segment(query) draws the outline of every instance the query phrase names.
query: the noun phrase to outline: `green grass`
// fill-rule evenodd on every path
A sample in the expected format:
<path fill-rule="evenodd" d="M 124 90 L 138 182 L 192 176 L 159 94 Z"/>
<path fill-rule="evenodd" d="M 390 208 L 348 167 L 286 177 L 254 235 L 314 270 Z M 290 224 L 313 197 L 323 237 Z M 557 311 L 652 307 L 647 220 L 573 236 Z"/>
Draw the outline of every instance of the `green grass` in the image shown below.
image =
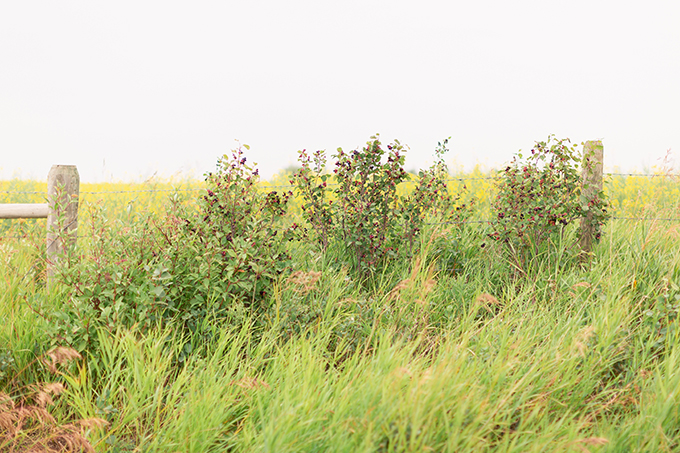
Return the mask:
<path fill-rule="evenodd" d="M 532 260 L 530 273 L 518 272 L 500 249 L 473 226 L 464 237 L 464 271 L 457 275 L 433 271 L 425 259 L 396 264 L 369 290 L 351 279 L 331 256 L 323 257 L 308 244 L 296 244 L 293 251 L 295 270 L 322 272 L 318 282 L 306 292 L 282 278 L 270 301 L 276 315 L 263 324 L 254 320 L 241 329 L 205 322 L 211 337 L 179 338 L 172 326 L 160 326 L 146 335 L 124 330 L 98 332 L 101 360 L 72 363 L 53 374 L 39 358 L 50 348 L 41 309 L 64 303 L 62 294 L 45 294 L 41 260 L 41 240 L 2 240 L 0 279 L 0 391 L 30 402 L 31 384 L 60 381 L 67 387 L 51 410 L 60 425 L 97 417 L 108 421 L 108 426 L 83 428 L 83 433 L 98 452 L 322 451 L 353 452 L 448 451 L 452 452 L 639 451 L 680 451 L 680 342 L 676 317 L 680 294 L 680 231 L 675 224 L 611 220 L 588 268 L 561 264 L 551 252 Z M 185 344 L 191 344 L 192 353 L 182 362 Z M 0 448 L 9 448 L 12 439 L 2 438 Z"/>

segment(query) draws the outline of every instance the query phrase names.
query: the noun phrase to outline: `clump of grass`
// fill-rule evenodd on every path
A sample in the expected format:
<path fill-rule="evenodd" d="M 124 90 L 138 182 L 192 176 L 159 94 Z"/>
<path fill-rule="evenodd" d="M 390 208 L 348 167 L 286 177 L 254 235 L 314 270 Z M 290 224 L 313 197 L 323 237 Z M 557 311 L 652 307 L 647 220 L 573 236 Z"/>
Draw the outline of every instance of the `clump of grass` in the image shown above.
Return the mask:
<path fill-rule="evenodd" d="M 0 390 L 0 450 L 10 452 L 34 452 L 38 453 L 67 452 L 95 452 L 87 438 L 91 429 L 105 426 L 106 421 L 96 417 L 69 422 L 58 421 L 50 411 L 55 404 L 55 398 L 65 392 L 65 386 L 60 381 L 32 384 L 24 388 L 17 388 L 11 395 Z M 82 358 L 74 349 L 59 347 L 48 352 L 41 360 L 55 377 L 60 378 L 61 372 L 57 369 L 57 365 L 67 365 L 70 361 Z"/>

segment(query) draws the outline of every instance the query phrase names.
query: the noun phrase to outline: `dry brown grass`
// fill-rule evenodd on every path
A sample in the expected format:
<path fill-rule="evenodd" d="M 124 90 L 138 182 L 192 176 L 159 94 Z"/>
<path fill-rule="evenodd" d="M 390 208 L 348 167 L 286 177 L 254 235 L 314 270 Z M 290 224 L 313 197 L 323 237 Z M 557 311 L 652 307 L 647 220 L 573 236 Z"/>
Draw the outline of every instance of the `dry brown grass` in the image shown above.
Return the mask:
<path fill-rule="evenodd" d="M 0 390 L 0 452 L 12 453 L 95 452 L 94 448 L 87 439 L 87 431 L 103 427 L 108 423 L 103 419 L 93 418 L 67 423 L 59 423 L 50 412 L 50 408 L 55 405 L 55 398 L 66 390 L 64 385 L 58 382 L 33 384 L 22 391 L 18 392 L 18 396 L 12 396 Z M 70 348 L 58 347 L 45 354 L 41 360 L 53 374 L 58 374 L 57 365 L 63 365 L 73 360 L 81 358 L 78 352 Z"/>
<path fill-rule="evenodd" d="M 312 290 L 313 290 L 317 282 L 321 276 L 321 272 L 316 272 L 312 271 L 308 272 L 298 271 L 293 273 L 288 277 L 287 282 L 290 288 L 294 291 L 302 294 L 306 294 Z"/>
<path fill-rule="evenodd" d="M 420 305 L 426 304 L 427 296 L 436 286 L 437 282 L 435 278 L 434 266 L 430 266 L 425 270 L 419 258 L 415 261 L 409 277 L 399 282 L 387 295 L 387 300 L 401 300 L 405 298 L 413 301 Z"/>

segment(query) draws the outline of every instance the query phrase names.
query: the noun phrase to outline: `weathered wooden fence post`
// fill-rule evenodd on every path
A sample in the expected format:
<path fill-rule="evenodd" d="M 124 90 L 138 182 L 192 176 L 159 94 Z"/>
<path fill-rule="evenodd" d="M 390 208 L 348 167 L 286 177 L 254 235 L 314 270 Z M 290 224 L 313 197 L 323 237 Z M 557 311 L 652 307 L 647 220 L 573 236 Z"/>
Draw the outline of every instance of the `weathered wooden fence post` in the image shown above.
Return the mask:
<path fill-rule="evenodd" d="M 51 285 L 56 265 L 67 248 L 73 246 L 77 237 L 77 219 L 79 196 L 79 174 L 76 166 L 68 165 L 52 165 L 48 175 L 48 195 L 47 236 L 47 283 L 48 291 Z"/>
<path fill-rule="evenodd" d="M 584 145 L 582 172 L 582 195 L 584 200 L 592 200 L 603 188 L 603 143 L 598 139 L 597 141 L 586 141 Z M 583 261 L 587 258 L 592 251 L 593 245 L 598 227 L 593 217 L 593 213 L 589 211 L 581 220 L 580 224 L 581 232 L 580 244 Z"/>

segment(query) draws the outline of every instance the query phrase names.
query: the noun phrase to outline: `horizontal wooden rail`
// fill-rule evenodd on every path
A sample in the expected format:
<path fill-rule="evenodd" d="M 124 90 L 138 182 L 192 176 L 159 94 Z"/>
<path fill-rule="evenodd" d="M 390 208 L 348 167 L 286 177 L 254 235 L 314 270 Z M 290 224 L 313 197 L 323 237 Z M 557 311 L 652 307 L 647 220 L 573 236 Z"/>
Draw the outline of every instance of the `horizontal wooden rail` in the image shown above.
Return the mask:
<path fill-rule="evenodd" d="M 68 165 L 53 165 L 48 175 L 47 188 L 47 204 L 0 204 L 0 219 L 43 218 L 47 218 L 47 236 L 46 241 L 47 267 L 47 288 L 51 287 L 55 272 L 55 268 L 67 248 L 72 247 L 75 243 L 77 232 L 77 217 L 78 211 L 80 178 L 76 166 Z"/>
<path fill-rule="evenodd" d="M 48 204 L 0 204 L 0 219 L 9 219 L 32 218 L 47 218 L 49 209 Z"/>

